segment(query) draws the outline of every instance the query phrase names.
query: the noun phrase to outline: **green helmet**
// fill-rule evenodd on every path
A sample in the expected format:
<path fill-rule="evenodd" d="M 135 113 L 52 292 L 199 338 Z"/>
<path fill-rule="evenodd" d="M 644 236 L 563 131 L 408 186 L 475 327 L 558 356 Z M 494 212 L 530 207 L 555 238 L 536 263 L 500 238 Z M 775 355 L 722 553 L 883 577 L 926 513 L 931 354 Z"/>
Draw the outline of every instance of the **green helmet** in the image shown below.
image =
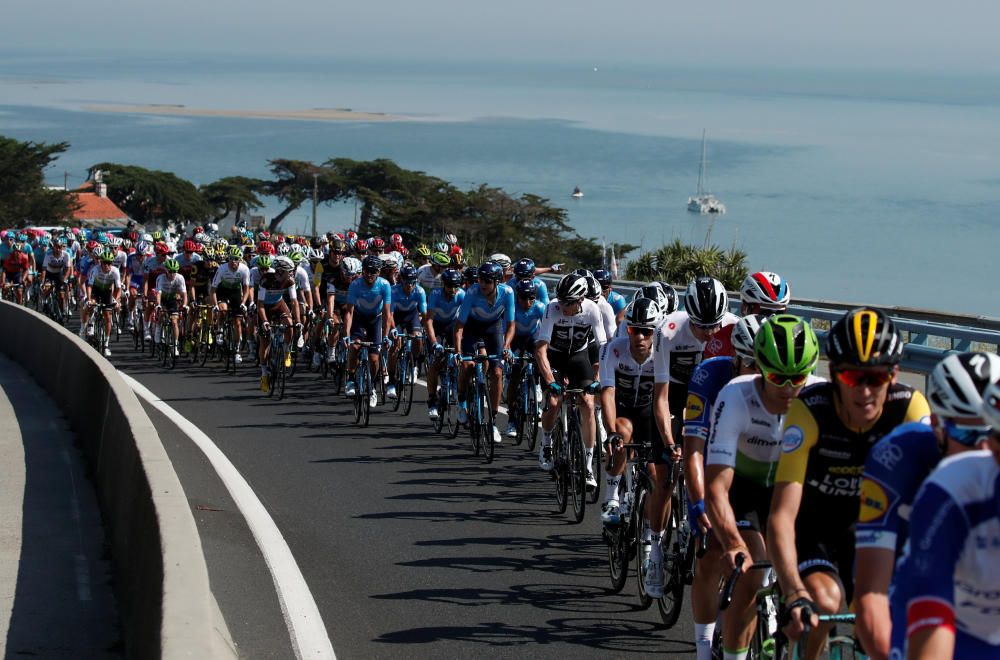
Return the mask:
<path fill-rule="evenodd" d="M 234 260 L 238 260 L 242 259 L 243 254 L 240 247 L 235 245 L 229 247 L 228 251 L 228 255 L 229 259 Z"/>
<path fill-rule="evenodd" d="M 297 265 L 302 261 L 303 257 L 302 253 L 298 251 L 292 251 L 288 255 L 292 262 Z"/>
<path fill-rule="evenodd" d="M 268 255 L 261 255 L 257 257 L 257 265 L 260 270 L 265 270 L 269 269 L 272 265 L 272 258 Z"/>
<path fill-rule="evenodd" d="M 178 272 L 180 268 L 180 264 L 176 259 L 170 258 L 165 261 L 163 265 L 167 272 Z"/>
<path fill-rule="evenodd" d="M 100 261 L 103 263 L 114 263 L 115 259 L 115 252 L 109 249 L 103 252 L 100 257 Z"/>
<path fill-rule="evenodd" d="M 450 257 L 443 252 L 439 252 L 434 253 L 431 257 L 432 263 L 439 266 L 446 267 L 450 265 L 451 261 Z"/>
<path fill-rule="evenodd" d="M 791 376 L 809 374 L 816 368 L 820 354 L 818 340 L 811 326 L 800 317 L 788 314 L 780 314 L 769 318 L 760 328 L 754 342 L 754 349 L 756 360 L 762 372 L 768 372 Z"/>

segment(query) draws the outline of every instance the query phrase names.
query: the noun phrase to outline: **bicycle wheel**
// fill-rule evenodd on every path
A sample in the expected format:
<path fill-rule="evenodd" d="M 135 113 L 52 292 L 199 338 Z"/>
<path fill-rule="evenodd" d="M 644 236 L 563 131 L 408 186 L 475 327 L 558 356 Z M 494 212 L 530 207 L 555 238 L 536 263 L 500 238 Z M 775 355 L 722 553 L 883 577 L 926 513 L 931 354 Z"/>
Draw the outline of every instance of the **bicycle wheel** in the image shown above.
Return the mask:
<path fill-rule="evenodd" d="M 481 411 L 481 431 L 480 436 L 483 449 L 484 460 L 488 464 L 492 462 L 494 458 L 496 444 L 494 440 L 493 430 L 495 421 L 493 412 L 491 407 L 489 393 L 487 386 L 483 384 L 478 387 L 479 406 Z"/>
<path fill-rule="evenodd" d="M 363 414 L 362 426 L 367 427 L 370 422 L 371 395 L 374 390 L 372 389 L 374 384 L 372 378 L 370 363 L 366 360 L 365 364 L 361 367 L 359 371 L 363 371 L 364 375 L 364 388 L 358 390 L 363 392 L 361 402 Z"/>
<path fill-rule="evenodd" d="M 685 549 L 680 547 L 679 542 L 678 528 L 680 517 L 677 512 L 677 497 L 672 497 L 672 509 L 660 544 L 663 549 L 664 575 L 664 597 L 657 599 L 657 606 L 662 620 L 666 628 L 671 628 L 677 623 L 683 603 L 684 586 L 683 567 Z"/>
<path fill-rule="evenodd" d="M 536 387 L 536 379 L 534 375 L 525 382 L 528 389 L 527 400 L 527 408 L 525 412 L 525 424 L 527 431 L 528 451 L 533 453 L 536 445 L 539 430 L 540 420 L 539 407 L 543 404 L 538 399 L 538 391 Z"/>
<path fill-rule="evenodd" d="M 352 401 L 354 410 L 354 421 L 356 424 L 360 424 L 363 417 L 363 413 L 362 398 L 363 398 L 361 384 L 360 382 L 355 382 L 356 391 Z M 360 381 L 361 374 L 362 370 L 359 368 L 356 375 L 356 381 Z"/>
<path fill-rule="evenodd" d="M 466 399 L 467 403 L 466 407 L 467 411 L 468 427 L 474 456 L 478 457 L 481 452 L 480 439 L 479 412 L 477 409 L 478 403 L 478 399 L 470 394 L 474 385 L 470 384 L 467 393 Z"/>
<path fill-rule="evenodd" d="M 398 358 L 390 376 L 390 383 L 395 385 L 396 389 L 396 396 L 393 402 L 393 411 L 396 412 L 400 409 L 402 396 L 402 364 L 403 360 L 401 354 Z"/>
<path fill-rule="evenodd" d="M 600 496 L 600 485 L 602 482 L 602 472 L 604 455 L 603 446 L 603 441 L 600 436 L 600 432 L 595 425 L 595 433 L 596 443 L 594 448 L 591 466 L 592 473 L 597 484 L 597 486 L 588 491 L 588 499 L 590 504 L 596 504 Z M 595 423 L 600 426 L 601 422 L 598 418 Z"/>
<path fill-rule="evenodd" d="M 413 370 L 411 354 L 405 353 L 403 363 L 403 375 L 399 391 L 398 396 L 403 399 L 403 416 L 408 416 L 412 409 L 415 381 Z"/>
<path fill-rule="evenodd" d="M 566 441 L 560 424 L 558 420 L 552 435 L 552 448 L 554 463 L 552 472 L 555 481 L 557 513 L 561 514 L 565 512 L 568 504 L 569 476 L 569 467 L 566 452 Z"/>
<path fill-rule="evenodd" d="M 580 426 L 574 415 L 569 420 L 567 439 L 567 447 L 569 459 L 569 489 L 573 507 L 573 517 L 576 523 L 582 522 L 584 516 L 587 498 L 586 487 L 586 473 L 585 456 Z"/>
<path fill-rule="evenodd" d="M 171 369 L 175 368 L 178 355 L 179 339 L 173 331 L 172 325 L 171 324 L 169 333 L 170 339 L 167 345 L 167 356 L 169 368 Z"/>
<path fill-rule="evenodd" d="M 624 523 L 616 528 L 610 529 L 605 527 L 602 532 L 607 545 L 609 570 L 612 593 L 619 593 L 624 587 L 627 581 L 629 560 L 629 526 Z"/>
<path fill-rule="evenodd" d="M 633 528 L 636 549 L 635 558 L 635 570 L 637 581 L 637 590 L 639 598 L 640 609 L 646 609 L 650 607 L 653 599 L 645 592 L 644 581 L 646 573 L 646 568 L 644 564 L 645 554 L 643 547 L 649 545 L 648 538 L 646 543 L 643 542 L 645 512 L 648 493 L 644 484 L 640 484 L 637 488 L 634 500 L 634 507 L 631 514 L 633 518 Z"/>
<path fill-rule="evenodd" d="M 459 434 L 460 428 L 457 415 L 458 400 L 457 387 L 457 370 L 451 368 L 448 380 L 448 388 L 446 393 L 447 399 L 449 434 L 452 439 L 456 438 Z"/>

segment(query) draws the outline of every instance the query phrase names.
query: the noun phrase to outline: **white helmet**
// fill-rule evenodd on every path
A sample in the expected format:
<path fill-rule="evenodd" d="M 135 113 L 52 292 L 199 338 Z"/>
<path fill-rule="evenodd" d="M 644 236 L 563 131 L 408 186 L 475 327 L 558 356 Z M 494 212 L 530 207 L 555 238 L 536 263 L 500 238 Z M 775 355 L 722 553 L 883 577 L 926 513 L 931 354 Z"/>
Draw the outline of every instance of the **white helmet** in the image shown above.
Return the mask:
<path fill-rule="evenodd" d="M 288 255 L 291 251 L 291 247 L 286 243 L 280 243 L 277 247 L 277 253 L 280 255 Z"/>
<path fill-rule="evenodd" d="M 994 382 L 987 387 L 983 393 L 983 402 L 981 410 L 981 416 L 992 428 L 994 432 L 1000 432 L 1000 383 Z"/>
<path fill-rule="evenodd" d="M 711 326 L 722 322 L 728 309 L 728 294 L 720 281 L 709 276 L 700 276 L 690 283 L 686 291 L 684 301 L 686 310 L 693 323 L 702 326 Z"/>
<path fill-rule="evenodd" d="M 489 257 L 489 261 L 495 262 L 501 265 L 505 269 L 511 266 L 512 262 L 509 256 L 505 254 L 501 253 L 494 253 Z"/>
<path fill-rule="evenodd" d="M 343 262 L 344 267 L 347 273 L 354 275 L 360 274 L 362 270 L 362 264 L 360 260 L 354 257 L 346 257 Z"/>
<path fill-rule="evenodd" d="M 214 223 L 208 223 L 206 227 L 207 231 L 210 233 L 214 233 L 218 232 L 218 226 L 217 224 L 213 222 Z"/>
<path fill-rule="evenodd" d="M 762 325 L 767 319 L 766 315 L 757 314 L 753 314 L 742 317 L 735 326 L 732 332 L 731 338 L 731 342 L 738 357 L 752 360 L 755 359 L 755 353 L 754 344 L 756 336 Z"/>
<path fill-rule="evenodd" d="M 780 275 L 772 272 L 761 271 L 748 275 L 741 284 L 740 295 L 742 303 L 757 304 L 768 311 L 785 311 L 790 301 L 790 287 Z"/>
<path fill-rule="evenodd" d="M 272 266 L 273 270 L 278 273 L 290 273 L 295 271 L 296 266 L 292 260 L 286 256 L 278 256 L 273 259 Z"/>
<path fill-rule="evenodd" d="M 982 352 L 968 352 L 949 355 L 936 365 L 928 378 L 927 389 L 927 398 L 932 412 L 939 417 L 950 418 L 979 417 L 981 413 L 983 391 L 992 383 L 1000 379 L 1000 357 L 995 354 Z"/>

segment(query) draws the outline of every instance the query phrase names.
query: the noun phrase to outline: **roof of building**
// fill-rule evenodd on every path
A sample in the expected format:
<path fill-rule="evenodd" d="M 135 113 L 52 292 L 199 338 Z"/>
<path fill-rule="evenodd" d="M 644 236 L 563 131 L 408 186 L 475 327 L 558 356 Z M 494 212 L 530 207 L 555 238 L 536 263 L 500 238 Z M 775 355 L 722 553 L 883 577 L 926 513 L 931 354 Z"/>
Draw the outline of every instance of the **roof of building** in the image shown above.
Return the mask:
<path fill-rule="evenodd" d="M 129 220 L 127 214 L 123 211 L 109 198 L 100 196 L 92 192 L 73 192 L 79 207 L 72 213 L 72 220 L 80 222 L 123 221 Z"/>

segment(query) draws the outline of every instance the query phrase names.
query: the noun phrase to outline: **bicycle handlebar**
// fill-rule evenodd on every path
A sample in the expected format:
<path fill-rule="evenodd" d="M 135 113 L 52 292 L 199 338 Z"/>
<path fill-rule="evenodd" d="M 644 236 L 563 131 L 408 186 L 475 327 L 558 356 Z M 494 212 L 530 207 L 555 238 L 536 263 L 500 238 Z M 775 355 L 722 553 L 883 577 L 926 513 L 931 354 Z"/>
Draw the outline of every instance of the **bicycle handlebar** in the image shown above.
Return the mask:
<path fill-rule="evenodd" d="M 769 561 L 756 562 L 744 568 L 747 557 L 742 553 L 738 553 L 735 559 L 736 567 L 724 584 L 720 597 L 719 606 L 719 610 L 723 611 L 727 609 L 731 603 L 734 589 L 737 581 L 742 574 L 749 570 L 755 570 L 769 568 L 773 565 Z"/>

